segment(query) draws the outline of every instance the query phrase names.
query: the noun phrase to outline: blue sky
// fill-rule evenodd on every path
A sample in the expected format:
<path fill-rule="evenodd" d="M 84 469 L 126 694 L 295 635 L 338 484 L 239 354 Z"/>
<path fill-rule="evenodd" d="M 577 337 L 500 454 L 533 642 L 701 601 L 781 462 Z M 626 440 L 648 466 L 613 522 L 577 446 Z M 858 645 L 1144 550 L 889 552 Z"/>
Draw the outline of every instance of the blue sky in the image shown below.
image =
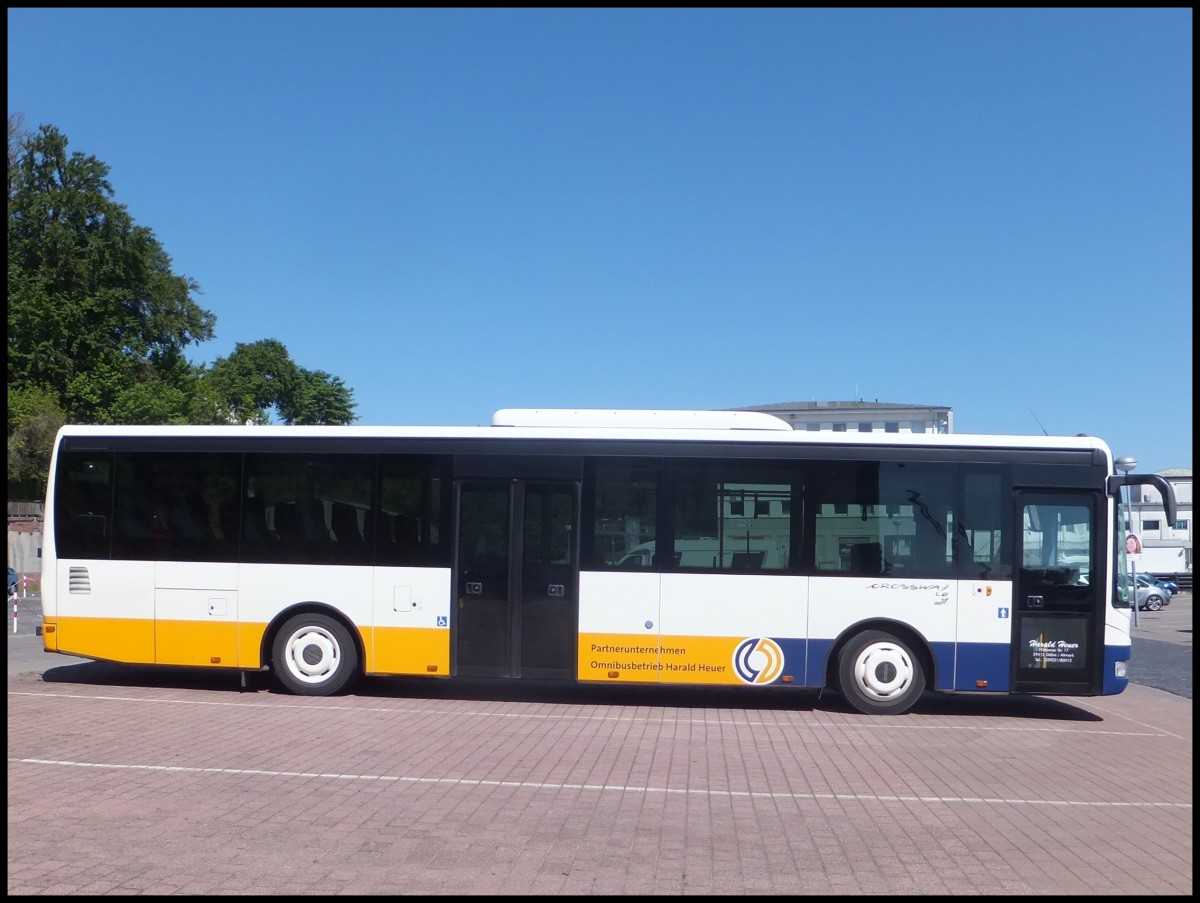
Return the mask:
<path fill-rule="evenodd" d="M 1192 465 L 1192 10 L 460 10 L 8 9 L 8 107 L 31 127 L 54 124 L 76 150 L 107 163 L 116 200 L 159 239 L 178 272 L 201 284 L 197 302 L 217 316 L 217 338 L 192 349 L 192 360 L 210 363 L 243 342 L 278 338 L 300 366 L 340 376 L 353 391 L 361 424 L 485 424 L 498 407 L 723 408 L 795 401 L 872 401 L 952 406 L 957 433 L 1096 434 L 1149 470 Z"/>

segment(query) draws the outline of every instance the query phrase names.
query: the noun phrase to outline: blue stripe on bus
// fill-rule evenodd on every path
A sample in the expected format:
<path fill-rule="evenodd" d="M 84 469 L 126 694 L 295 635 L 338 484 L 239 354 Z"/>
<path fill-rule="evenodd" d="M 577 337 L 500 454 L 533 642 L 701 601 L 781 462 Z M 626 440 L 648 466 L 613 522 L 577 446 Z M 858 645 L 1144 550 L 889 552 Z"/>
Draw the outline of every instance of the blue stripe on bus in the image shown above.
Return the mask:
<path fill-rule="evenodd" d="M 931 643 L 931 650 L 935 664 L 935 675 L 928 675 L 931 690 L 984 690 L 989 692 L 1006 691 L 1010 689 L 1010 645 L 1002 643 L 958 643 Z M 815 687 L 827 685 L 825 678 L 834 640 L 813 638 L 808 641 L 808 654 L 804 678 L 804 686 Z M 776 638 L 790 661 L 793 655 L 801 654 L 802 641 Z M 979 679 L 987 682 L 985 689 L 977 686 Z"/>
<path fill-rule="evenodd" d="M 1129 684 L 1128 671 L 1126 672 L 1127 676 L 1118 678 L 1116 674 L 1116 665 L 1119 661 L 1128 663 L 1131 657 L 1131 646 L 1127 645 L 1121 646 L 1105 646 L 1102 691 L 1103 695 L 1111 695 L 1118 694 L 1125 690 Z"/>
<path fill-rule="evenodd" d="M 936 689 L 942 690 L 970 691 L 975 690 L 987 692 L 1005 691 L 1010 690 L 1011 645 L 1003 643 L 960 643 L 957 647 L 957 666 L 945 667 L 939 658 L 939 680 Z M 953 656 L 955 644 L 941 644 Z M 978 681 L 986 682 L 984 687 L 979 686 Z"/>
<path fill-rule="evenodd" d="M 1011 688 L 1011 646 L 1005 643 L 962 643 L 943 642 L 930 644 L 935 664 L 935 675 L 927 675 L 930 689 L 939 691 L 970 692 L 1008 692 Z M 778 679 L 773 683 L 782 683 L 784 675 L 793 676 L 793 686 L 821 687 L 834 683 L 826 680 L 834 643 L 833 639 L 772 637 L 783 653 L 785 664 Z M 1130 660 L 1131 646 L 1105 646 L 1102 692 L 1106 695 L 1120 694 L 1127 686 L 1129 679 L 1115 677 L 1116 663 Z"/>

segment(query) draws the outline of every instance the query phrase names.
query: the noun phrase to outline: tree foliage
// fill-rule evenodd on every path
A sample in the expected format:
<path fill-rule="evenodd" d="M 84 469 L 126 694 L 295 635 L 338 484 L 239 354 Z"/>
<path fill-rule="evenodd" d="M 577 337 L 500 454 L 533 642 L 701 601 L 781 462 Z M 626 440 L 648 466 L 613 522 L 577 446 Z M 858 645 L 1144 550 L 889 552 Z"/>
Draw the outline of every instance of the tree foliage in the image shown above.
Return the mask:
<path fill-rule="evenodd" d="M 249 423 L 268 423 L 274 411 L 285 424 L 346 424 L 354 421 L 352 394 L 341 379 L 322 371 L 309 371 L 295 364 L 282 343 L 272 338 L 249 344 L 238 343 L 228 358 L 217 358 L 209 371 L 207 381 L 209 389 L 223 404 L 229 421 Z"/>
<path fill-rule="evenodd" d="M 155 379 L 161 363 L 169 364 L 187 345 L 213 337 L 216 317 L 192 300 L 198 284 L 171 271 L 171 260 L 149 229 L 135 225 L 125 208 L 114 201 L 107 166 L 93 157 L 68 152 L 66 138 L 50 125 L 29 138 L 10 175 L 9 218 L 9 316 L 8 375 L 10 384 L 33 384 L 55 393 L 71 421 L 110 423 L 127 404 L 120 396 L 141 383 Z"/>
<path fill-rule="evenodd" d="M 7 391 L 8 419 L 7 449 L 8 459 L 8 478 L 10 485 L 20 485 L 25 498 L 40 497 L 48 471 L 54 439 L 58 429 L 66 422 L 66 418 L 55 396 L 47 390 L 32 386 L 16 387 L 10 384 Z"/>
<path fill-rule="evenodd" d="M 283 344 L 273 338 L 239 345 L 228 358 L 220 358 L 210 367 L 189 363 L 185 350 L 215 337 L 216 316 L 195 302 L 200 289 L 195 279 L 173 272 L 171 259 L 150 229 L 136 224 L 124 206 L 115 201 L 108 166 L 91 156 L 69 151 L 66 136 L 48 124 L 27 133 L 20 117 L 10 114 L 8 145 L 8 291 L 9 479 L 40 469 L 44 479 L 54 432 L 60 423 L 269 423 L 275 414 L 285 423 L 350 423 L 355 419 L 352 393 L 338 377 L 297 367 Z"/>
<path fill-rule="evenodd" d="M 352 396 L 342 379 L 322 371 L 311 371 L 301 368 L 298 373 L 299 378 L 295 392 L 280 405 L 280 412 L 286 422 L 298 424 L 344 424 L 354 421 Z"/>

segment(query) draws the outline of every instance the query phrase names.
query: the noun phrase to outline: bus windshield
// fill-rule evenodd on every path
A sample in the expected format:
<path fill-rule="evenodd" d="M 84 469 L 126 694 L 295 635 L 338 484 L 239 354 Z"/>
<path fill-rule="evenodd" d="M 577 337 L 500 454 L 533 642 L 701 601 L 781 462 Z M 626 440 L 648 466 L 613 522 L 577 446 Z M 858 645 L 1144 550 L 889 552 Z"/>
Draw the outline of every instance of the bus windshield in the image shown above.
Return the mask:
<path fill-rule="evenodd" d="M 1119 494 L 1117 500 L 1117 512 L 1115 522 L 1121 528 L 1114 530 L 1115 554 L 1116 565 L 1114 571 L 1115 588 L 1113 595 L 1113 606 L 1119 608 L 1129 608 L 1135 592 L 1134 585 L 1134 564 L 1130 553 L 1131 535 L 1123 527 L 1131 523 L 1130 507 Z"/>

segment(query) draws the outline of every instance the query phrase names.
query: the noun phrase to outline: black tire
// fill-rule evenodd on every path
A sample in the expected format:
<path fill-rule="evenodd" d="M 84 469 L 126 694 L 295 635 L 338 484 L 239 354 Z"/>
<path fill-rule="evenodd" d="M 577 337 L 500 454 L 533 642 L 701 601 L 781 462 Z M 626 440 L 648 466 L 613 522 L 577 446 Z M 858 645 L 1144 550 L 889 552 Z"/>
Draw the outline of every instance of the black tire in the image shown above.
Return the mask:
<path fill-rule="evenodd" d="M 324 614 L 311 613 L 293 616 L 281 627 L 273 645 L 273 673 L 284 689 L 292 694 L 308 696 L 327 696 L 343 690 L 360 676 L 357 648 L 348 630 L 337 620 Z"/>
<path fill-rule="evenodd" d="M 1151 611 L 1158 611 L 1162 609 L 1164 604 L 1161 596 L 1153 593 L 1147 596 L 1145 602 L 1145 608 Z"/>
<path fill-rule="evenodd" d="M 838 691 L 849 705 L 863 714 L 900 714 L 906 712 L 918 701 L 925 689 L 926 679 L 922 662 L 906 642 L 884 631 L 870 630 L 850 639 L 838 656 Z"/>

